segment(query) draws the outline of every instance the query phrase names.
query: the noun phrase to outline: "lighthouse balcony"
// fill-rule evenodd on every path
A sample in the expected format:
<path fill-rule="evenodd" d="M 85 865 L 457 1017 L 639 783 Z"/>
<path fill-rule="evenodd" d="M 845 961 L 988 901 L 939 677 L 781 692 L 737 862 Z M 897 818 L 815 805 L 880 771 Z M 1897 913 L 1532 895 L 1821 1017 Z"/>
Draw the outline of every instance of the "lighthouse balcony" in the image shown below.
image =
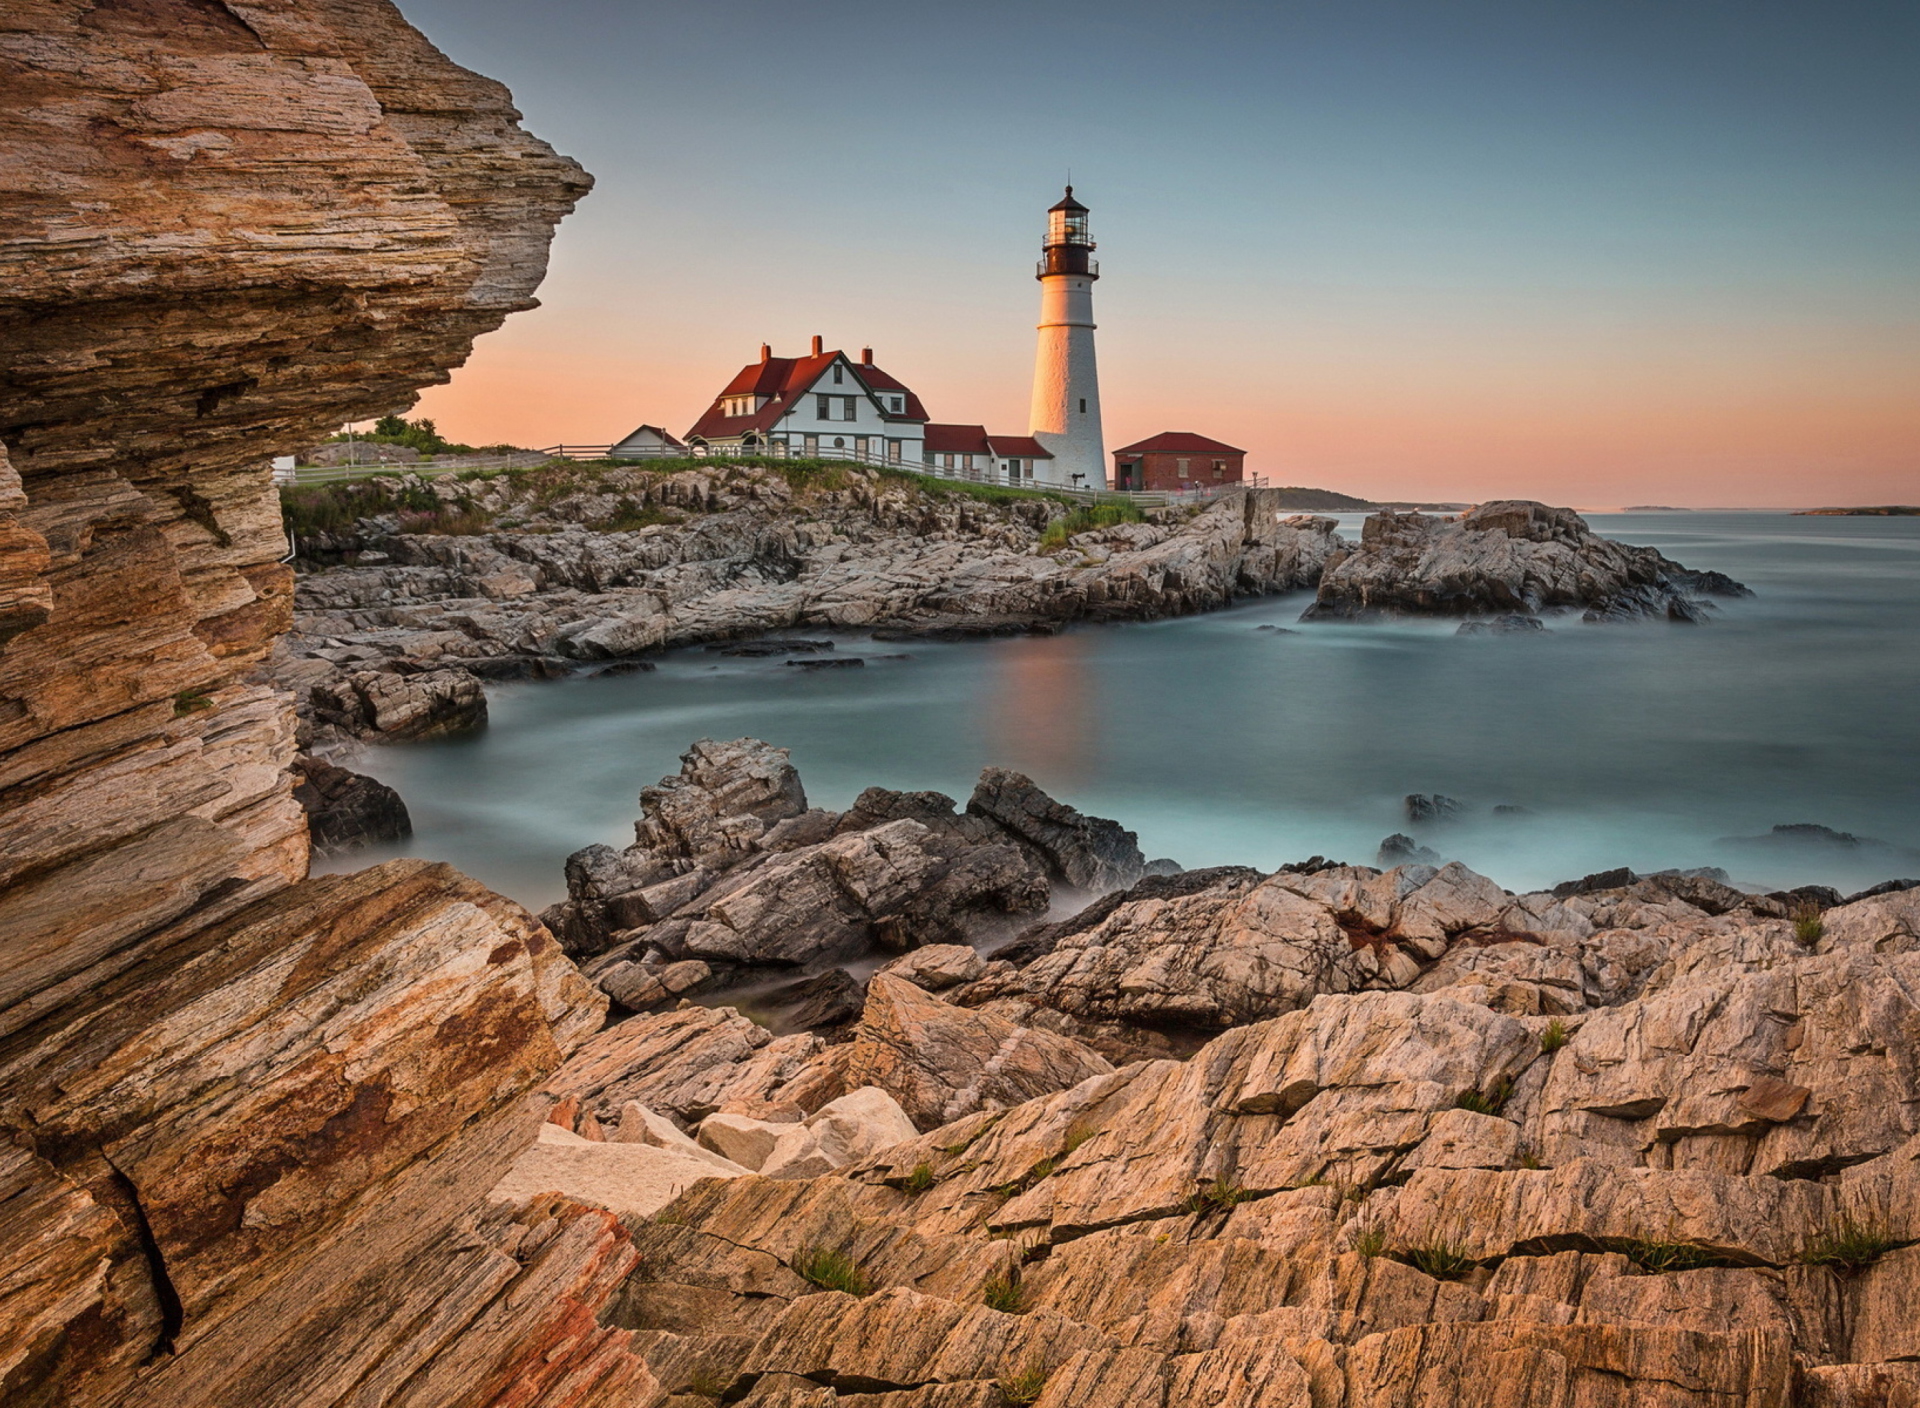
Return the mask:
<path fill-rule="evenodd" d="M 1050 275 L 1072 274 L 1083 275 L 1097 279 L 1099 275 L 1098 260 L 1083 256 L 1076 259 L 1044 258 L 1036 262 L 1036 278 L 1044 278 Z"/>

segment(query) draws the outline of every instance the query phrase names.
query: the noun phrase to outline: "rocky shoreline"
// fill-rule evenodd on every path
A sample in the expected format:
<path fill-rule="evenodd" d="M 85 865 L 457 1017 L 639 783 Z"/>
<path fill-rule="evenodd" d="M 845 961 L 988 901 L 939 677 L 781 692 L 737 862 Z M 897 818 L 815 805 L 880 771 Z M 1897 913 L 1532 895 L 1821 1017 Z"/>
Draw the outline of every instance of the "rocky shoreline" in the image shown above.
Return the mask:
<path fill-rule="evenodd" d="M 304 750 L 341 751 L 360 738 L 413 739 L 484 724 L 484 680 L 564 675 L 585 669 L 646 668 L 648 655 L 693 644 L 733 642 L 743 654 L 770 632 L 859 629 L 886 641 L 1054 631 L 1076 622 L 1152 619 L 1217 609 L 1246 598 L 1315 587 L 1306 620 L 1367 620 L 1394 614 L 1463 616 L 1462 633 L 1540 629 L 1542 613 L 1578 609 L 1590 623 L 1652 617 L 1693 624 L 1708 621 L 1713 598 L 1751 594 L 1723 574 L 1688 570 L 1651 549 L 1626 547 L 1593 534 L 1573 511 L 1513 500 L 1483 505 L 1454 520 L 1388 510 L 1368 518 L 1357 546 L 1339 537 L 1332 519 L 1290 514 L 1281 505 L 1287 491 L 1250 489 L 1205 505 L 1155 510 L 1136 521 L 1078 522 L 1065 502 L 853 467 L 715 464 L 671 473 L 626 466 L 551 467 L 525 473 L 335 486 L 294 504 L 297 581 L 293 630 L 280 642 L 265 676 L 297 698 Z M 768 653 L 805 653 L 808 642 L 767 642 Z M 801 668 L 830 668 L 833 660 L 797 660 Z"/>
<path fill-rule="evenodd" d="M 1920 887 L 1909 881 L 1848 899 L 1813 891 L 1751 895 L 1702 875 L 1610 873 L 1519 896 L 1458 865 L 1150 868 L 1121 827 L 1064 809 L 1020 777 L 990 768 L 964 811 L 941 795 L 869 791 L 844 815 L 812 810 L 783 751 L 749 739 L 695 744 L 679 774 L 646 791 L 634 848 L 590 848 L 568 863 L 570 898 L 544 918 L 612 999 L 618 1017 L 552 1077 L 549 1125 L 493 1193 L 509 1202 L 548 1188 L 627 1216 L 638 1258 L 615 1313 L 672 1403 L 835 1404 L 1399 1404 L 1447 1393 L 1470 1373 L 1502 1386 L 1521 1361 L 1567 1401 L 1865 1405 L 1918 1386 L 1904 1306 L 1920 1266 L 1920 1078 L 1907 1059 L 1920 1008 L 1901 996 L 1920 945 Z M 757 967 L 839 978 L 838 996 L 781 1035 L 712 995 Z M 1019 880 L 982 905 L 928 902 L 967 870 Z M 1075 911 L 1007 932 L 1064 894 Z"/>

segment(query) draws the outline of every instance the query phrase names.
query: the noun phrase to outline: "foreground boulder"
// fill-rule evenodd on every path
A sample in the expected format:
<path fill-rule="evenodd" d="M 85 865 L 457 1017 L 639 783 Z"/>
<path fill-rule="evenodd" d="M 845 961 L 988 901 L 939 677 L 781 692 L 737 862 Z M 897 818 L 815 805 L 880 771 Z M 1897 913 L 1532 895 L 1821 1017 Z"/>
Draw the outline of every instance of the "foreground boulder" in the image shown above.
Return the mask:
<path fill-rule="evenodd" d="M 701 739 L 684 757 L 680 773 L 644 790 L 635 845 L 618 851 L 604 845 L 585 848 L 567 860 L 568 898 L 541 916 L 572 953 L 591 959 L 590 968 L 616 1000 L 638 1011 L 687 988 L 668 981 L 673 965 L 697 962 L 712 970 L 795 968 L 887 950 L 970 943 L 1008 928 L 1013 917 L 1045 909 L 1053 882 L 1097 890 L 1137 880 L 1145 865 L 1131 832 L 1057 802 L 1020 774 L 988 768 L 963 814 L 945 794 L 868 789 L 845 814 L 812 809 L 786 751 L 750 738 L 724 743 Z"/>
<path fill-rule="evenodd" d="M 1750 596 L 1749 590 L 1721 573 L 1688 570 L 1651 548 L 1631 547 L 1595 535 L 1577 512 L 1527 501 L 1499 501 L 1483 504 L 1454 520 L 1386 510 L 1367 519 L 1358 549 L 1330 560 L 1305 620 L 1363 619 L 1387 614 L 1523 617 L 1554 608 L 1583 609 L 1588 620 L 1620 620 L 1652 616 L 1692 623 L 1708 620 L 1703 598 Z"/>

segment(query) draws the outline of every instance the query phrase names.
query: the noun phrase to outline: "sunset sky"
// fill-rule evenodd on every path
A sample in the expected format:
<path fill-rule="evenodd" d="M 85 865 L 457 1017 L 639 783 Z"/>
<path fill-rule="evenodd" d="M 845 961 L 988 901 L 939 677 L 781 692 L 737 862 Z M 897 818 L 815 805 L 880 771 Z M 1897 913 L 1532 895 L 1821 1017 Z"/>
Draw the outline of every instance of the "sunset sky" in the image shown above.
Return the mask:
<path fill-rule="evenodd" d="M 1250 473 L 1377 498 L 1539 497 L 1586 507 L 1916 502 L 1920 483 L 1920 5 L 1649 0 L 1121 4 L 618 3 L 610 0 L 399 0 L 404 13 L 455 59 L 509 84 L 532 129 L 587 165 L 599 186 L 559 231 L 541 310 L 515 317 L 418 408 L 456 440 L 605 443 L 648 421 L 682 433 L 762 340 L 796 354 L 812 334 L 875 359 L 921 394 L 934 418 L 1024 433 L 1039 290 L 1031 274 L 1045 215 L 1070 169 L 1100 245 L 1099 352 L 1108 447 L 1166 429 L 1195 430 L 1249 449 Z"/>

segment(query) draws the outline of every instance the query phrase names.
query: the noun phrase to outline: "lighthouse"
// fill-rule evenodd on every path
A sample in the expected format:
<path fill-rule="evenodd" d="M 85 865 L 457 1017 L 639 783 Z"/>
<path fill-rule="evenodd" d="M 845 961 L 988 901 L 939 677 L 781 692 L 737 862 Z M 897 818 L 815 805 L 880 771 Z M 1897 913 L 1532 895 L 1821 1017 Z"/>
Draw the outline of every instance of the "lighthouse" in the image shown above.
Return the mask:
<path fill-rule="evenodd" d="M 1088 208 L 1075 199 L 1070 184 L 1063 199 L 1050 209 L 1042 256 L 1036 275 L 1043 288 L 1030 414 L 1030 434 L 1053 454 L 1048 476 L 1060 484 L 1093 489 L 1105 488 L 1105 460 L 1095 356 L 1091 285 L 1099 276 L 1088 225 Z"/>

